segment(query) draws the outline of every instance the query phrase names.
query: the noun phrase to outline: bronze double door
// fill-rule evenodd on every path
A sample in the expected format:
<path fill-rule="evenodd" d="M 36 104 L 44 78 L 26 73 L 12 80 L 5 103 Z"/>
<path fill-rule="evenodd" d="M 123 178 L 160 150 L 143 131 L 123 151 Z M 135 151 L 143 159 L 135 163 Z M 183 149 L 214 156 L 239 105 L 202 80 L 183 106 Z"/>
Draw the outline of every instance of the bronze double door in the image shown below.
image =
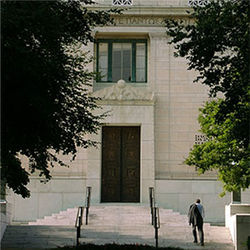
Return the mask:
<path fill-rule="evenodd" d="M 129 127 L 107 126 L 102 128 L 102 173 L 101 196 L 101 202 L 140 202 L 140 127 L 131 126 Z"/>

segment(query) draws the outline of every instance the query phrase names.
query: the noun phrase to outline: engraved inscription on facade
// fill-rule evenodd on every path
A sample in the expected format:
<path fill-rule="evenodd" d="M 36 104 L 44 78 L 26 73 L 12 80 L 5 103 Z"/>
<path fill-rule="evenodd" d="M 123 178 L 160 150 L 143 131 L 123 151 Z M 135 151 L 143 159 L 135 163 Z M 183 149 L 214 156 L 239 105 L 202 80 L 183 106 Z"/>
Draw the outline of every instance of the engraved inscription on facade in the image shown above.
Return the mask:
<path fill-rule="evenodd" d="M 114 21 L 116 25 L 121 26 L 161 26 L 165 26 L 165 21 L 167 18 L 168 17 L 158 16 L 143 16 L 145 17 L 137 16 L 120 16 L 118 17 L 114 16 Z M 185 18 L 179 19 L 174 18 L 176 19 L 174 20 L 181 21 L 185 24 L 189 24 L 190 23 L 190 19 Z"/>
<path fill-rule="evenodd" d="M 132 16 L 134 17 L 114 17 L 114 20 L 117 25 L 160 25 L 160 26 L 164 25 L 164 19 L 161 17 L 138 17 Z"/>

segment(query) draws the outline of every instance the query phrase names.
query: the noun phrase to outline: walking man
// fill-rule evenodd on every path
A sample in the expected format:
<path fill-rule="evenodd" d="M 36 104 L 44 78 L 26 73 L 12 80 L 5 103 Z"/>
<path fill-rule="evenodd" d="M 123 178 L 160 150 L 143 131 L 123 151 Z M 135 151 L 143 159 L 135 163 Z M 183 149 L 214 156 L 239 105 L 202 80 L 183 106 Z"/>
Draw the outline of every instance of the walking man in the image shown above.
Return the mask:
<path fill-rule="evenodd" d="M 198 228 L 199 238 L 201 246 L 204 246 L 204 238 L 203 227 L 204 209 L 202 205 L 200 203 L 200 199 L 197 199 L 195 203 L 190 206 L 188 214 L 189 221 L 189 225 L 193 224 L 192 225 L 192 230 L 194 238 L 194 243 L 198 243 L 197 238 L 196 226 Z"/>

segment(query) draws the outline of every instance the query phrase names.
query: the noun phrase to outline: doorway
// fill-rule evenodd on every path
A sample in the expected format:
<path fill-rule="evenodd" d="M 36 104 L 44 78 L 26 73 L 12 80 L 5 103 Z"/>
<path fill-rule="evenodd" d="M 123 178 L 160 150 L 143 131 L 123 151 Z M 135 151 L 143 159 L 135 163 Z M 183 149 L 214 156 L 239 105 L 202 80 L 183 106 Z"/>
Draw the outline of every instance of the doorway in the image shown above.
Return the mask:
<path fill-rule="evenodd" d="M 102 128 L 102 171 L 101 194 L 101 202 L 140 202 L 140 127 L 136 126 L 106 126 Z"/>

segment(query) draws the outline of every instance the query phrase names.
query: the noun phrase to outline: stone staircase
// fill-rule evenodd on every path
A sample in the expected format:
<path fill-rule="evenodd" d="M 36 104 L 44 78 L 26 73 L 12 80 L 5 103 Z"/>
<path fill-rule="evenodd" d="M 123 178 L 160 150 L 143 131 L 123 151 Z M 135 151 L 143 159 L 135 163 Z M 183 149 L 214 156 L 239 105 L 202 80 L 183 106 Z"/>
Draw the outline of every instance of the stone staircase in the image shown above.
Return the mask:
<path fill-rule="evenodd" d="M 80 243 L 85 243 L 104 244 L 108 243 L 129 244 L 140 244 L 155 245 L 154 233 L 156 232 L 151 224 L 151 219 L 150 208 L 146 206 L 122 204 L 110 204 L 90 207 L 89 216 L 89 221 L 88 225 L 83 224 L 82 226 Z M 30 222 L 27 226 L 9 226 L 4 236 L 2 243 L 3 249 L 23 247 L 23 249 L 46 248 L 67 245 L 75 245 L 76 231 L 74 227 L 77 212 L 77 208 L 72 208 L 51 216 L 47 216 L 34 222 Z M 218 226 L 212 226 L 207 223 L 204 224 L 205 246 L 202 247 L 193 243 L 191 228 L 188 224 L 187 216 L 172 211 L 172 210 L 160 208 L 160 218 L 161 226 L 159 230 L 159 247 L 164 247 L 168 246 L 179 247 L 185 249 L 208 249 L 233 250 L 234 248 L 227 228 Z M 30 245 L 34 248 L 29 248 Z"/>
<path fill-rule="evenodd" d="M 29 222 L 29 225 L 41 225 L 60 226 L 73 226 L 74 228 L 77 212 L 77 208 L 70 208 L 64 211 L 60 211 L 59 213 L 52 214 L 51 216 L 45 216 L 44 218 L 40 219 L 38 219 L 34 222 Z"/>

